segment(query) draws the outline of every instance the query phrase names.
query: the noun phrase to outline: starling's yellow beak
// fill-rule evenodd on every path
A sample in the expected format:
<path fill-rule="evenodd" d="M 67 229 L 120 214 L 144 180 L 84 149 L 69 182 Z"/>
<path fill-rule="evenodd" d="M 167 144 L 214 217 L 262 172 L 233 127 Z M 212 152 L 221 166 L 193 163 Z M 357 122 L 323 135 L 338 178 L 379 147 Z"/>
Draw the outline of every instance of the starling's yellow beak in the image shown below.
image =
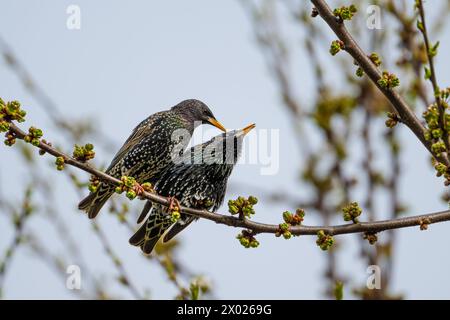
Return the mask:
<path fill-rule="evenodd" d="M 212 125 L 225 132 L 226 132 L 226 128 L 219 122 L 214 118 L 210 117 L 208 119 L 207 117 L 207 122 L 208 122 Z"/>
<path fill-rule="evenodd" d="M 254 128 L 257 126 L 255 124 L 251 124 L 249 125 L 242 129 L 242 131 L 244 132 L 244 136 L 245 135 L 249 132 Z"/>

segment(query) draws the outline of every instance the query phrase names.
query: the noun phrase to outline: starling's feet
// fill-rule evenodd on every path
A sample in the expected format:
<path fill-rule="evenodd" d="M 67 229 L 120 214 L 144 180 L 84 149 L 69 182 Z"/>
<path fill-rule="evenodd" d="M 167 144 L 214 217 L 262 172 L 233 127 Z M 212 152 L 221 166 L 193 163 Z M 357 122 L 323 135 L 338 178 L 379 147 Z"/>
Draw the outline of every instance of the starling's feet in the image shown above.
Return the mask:
<path fill-rule="evenodd" d="M 180 206 L 181 208 L 180 202 L 174 197 L 168 197 L 169 204 L 168 209 L 169 212 L 176 211 L 180 211 Z"/>
<path fill-rule="evenodd" d="M 133 190 L 136 194 L 137 196 L 141 196 L 145 191 L 145 190 L 139 183 L 135 183 L 134 187 L 133 185 Z"/>

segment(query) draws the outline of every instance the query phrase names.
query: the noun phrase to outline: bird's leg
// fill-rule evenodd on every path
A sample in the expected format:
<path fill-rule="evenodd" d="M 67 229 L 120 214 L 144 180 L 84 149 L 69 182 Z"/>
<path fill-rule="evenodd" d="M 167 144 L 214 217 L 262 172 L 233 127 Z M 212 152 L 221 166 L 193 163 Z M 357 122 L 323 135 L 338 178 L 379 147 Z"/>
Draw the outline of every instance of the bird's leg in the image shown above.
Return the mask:
<path fill-rule="evenodd" d="M 174 197 L 168 197 L 169 204 L 168 209 L 169 212 L 176 211 L 180 211 L 180 206 L 181 208 L 180 202 Z"/>
<path fill-rule="evenodd" d="M 136 195 L 140 196 L 144 193 L 145 189 L 138 183 L 135 183 L 133 187 L 133 191 L 137 194 Z"/>

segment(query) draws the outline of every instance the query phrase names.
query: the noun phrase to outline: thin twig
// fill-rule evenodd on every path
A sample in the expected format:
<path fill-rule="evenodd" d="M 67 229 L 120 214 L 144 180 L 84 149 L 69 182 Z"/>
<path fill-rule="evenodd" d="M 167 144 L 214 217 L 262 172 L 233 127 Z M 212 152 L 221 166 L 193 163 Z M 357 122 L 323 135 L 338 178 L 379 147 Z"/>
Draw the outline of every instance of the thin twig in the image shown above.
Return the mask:
<path fill-rule="evenodd" d="M 450 161 L 445 157 L 433 153 L 431 149 L 431 143 L 425 139 L 425 128 L 414 113 L 412 109 L 400 95 L 396 91 L 391 88 L 383 88 L 378 82 L 382 75 L 380 71 L 360 47 L 346 28 L 344 24 L 336 18 L 325 0 L 311 0 L 320 15 L 338 37 L 344 44 L 345 51 L 349 53 L 367 75 L 390 102 L 400 117 L 402 122 L 413 131 L 416 136 L 428 150 L 438 161 L 443 163 L 447 166 L 450 166 Z"/>
<path fill-rule="evenodd" d="M 422 26 L 421 32 L 423 36 L 424 40 L 425 47 L 427 52 L 427 56 L 430 69 L 430 79 L 433 89 L 434 94 L 439 111 L 439 126 L 443 133 L 443 139 L 446 147 L 447 153 L 447 157 L 450 151 L 450 146 L 449 135 L 445 125 L 445 108 L 442 100 L 439 94 L 439 87 L 437 81 L 436 73 L 435 69 L 433 56 L 431 52 L 430 42 L 429 40 L 425 18 L 425 14 L 422 0 L 418 0 L 418 8 L 421 22 Z"/>
<path fill-rule="evenodd" d="M 426 214 L 389 220 L 332 226 L 296 226 L 290 228 L 290 232 L 294 235 L 315 235 L 321 230 L 330 235 L 367 232 L 374 233 L 386 230 L 396 229 L 421 225 L 427 225 L 450 220 L 450 210 Z M 254 233 L 270 233 L 275 234 L 280 230 L 278 225 L 260 223 L 245 219 L 241 219 L 226 215 L 207 211 L 184 207 L 180 207 L 182 213 L 213 221 L 217 223 L 235 227 L 246 228 L 254 231 Z M 88 164 L 78 161 L 64 153 L 39 140 L 38 148 L 45 151 L 55 157 L 63 157 L 66 164 L 76 167 L 95 176 L 104 181 L 117 186 L 121 185 L 122 181 L 96 169 Z M 167 198 L 155 194 L 143 191 L 140 197 L 165 206 L 169 206 L 170 202 Z M 16 136 L 16 138 L 23 140 L 25 133 L 19 128 L 11 122 L 10 129 Z"/>
<path fill-rule="evenodd" d="M 113 250 L 106 236 L 102 230 L 99 224 L 94 222 L 93 227 L 94 225 L 94 230 L 100 240 L 100 241 L 106 252 L 107 256 L 111 259 L 119 273 L 119 282 L 129 289 L 130 293 L 132 294 L 135 299 L 143 299 L 138 289 L 134 286 L 130 280 L 126 270 L 122 262 L 113 251 Z"/>

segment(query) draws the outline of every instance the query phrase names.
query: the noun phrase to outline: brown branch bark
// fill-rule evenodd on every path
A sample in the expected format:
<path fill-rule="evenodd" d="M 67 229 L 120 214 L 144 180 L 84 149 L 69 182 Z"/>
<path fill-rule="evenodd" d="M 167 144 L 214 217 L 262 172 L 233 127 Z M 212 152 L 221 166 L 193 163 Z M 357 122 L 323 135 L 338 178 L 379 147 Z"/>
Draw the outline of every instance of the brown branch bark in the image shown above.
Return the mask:
<path fill-rule="evenodd" d="M 318 231 L 322 230 L 329 235 L 333 235 L 368 232 L 375 233 L 387 230 L 403 228 L 427 224 L 425 225 L 446 221 L 450 221 L 450 210 L 421 215 L 388 220 L 331 226 L 296 226 L 289 229 L 293 235 L 316 235 Z M 245 219 L 241 219 L 227 215 L 184 207 L 180 207 L 181 211 L 186 214 L 213 221 L 219 224 L 249 229 L 256 233 L 270 233 L 275 234 L 279 229 L 279 225 L 261 223 Z M 63 157 L 66 164 L 80 169 L 97 177 L 102 180 L 114 185 L 122 185 L 120 180 L 96 169 L 87 163 L 83 163 L 52 147 L 47 144 L 40 141 L 37 147 L 42 150 L 55 157 Z M 141 197 L 162 205 L 169 206 L 169 200 L 165 197 L 160 196 L 153 193 L 143 192 Z M 16 138 L 23 140 L 26 134 L 14 124 L 10 122 L 10 129 L 16 136 Z"/>
<path fill-rule="evenodd" d="M 430 142 L 424 138 L 425 128 L 413 112 L 412 109 L 400 95 L 396 91 L 391 88 L 384 88 L 379 85 L 377 81 L 381 78 L 381 72 L 369 58 L 365 52 L 360 48 L 358 44 L 353 38 L 346 28 L 343 22 L 339 21 L 334 15 L 326 1 L 322 0 L 311 0 L 319 14 L 337 36 L 344 44 L 344 50 L 350 54 L 367 75 L 390 102 L 398 114 L 404 124 L 409 128 L 436 159 L 447 166 L 450 166 L 450 162 L 447 157 L 434 155 L 432 151 Z"/>
<path fill-rule="evenodd" d="M 420 17 L 420 21 L 422 24 L 422 28 L 421 32 L 423 36 L 425 47 L 427 52 L 427 56 L 430 69 L 430 80 L 433 88 L 433 92 L 435 96 L 436 103 L 438 107 L 439 111 L 439 125 L 443 133 L 443 138 L 447 151 L 447 157 L 450 151 L 450 142 L 448 136 L 448 132 L 446 129 L 444 117 L 445 115 L 445 108 L 442 100 L 440 96 L 436 94 L 440 91 L 439 86 L 437 80 L 433 57 L 431 53 L 431 47 L 428 35 L 427 26 L 425 18 L 425 13 L 423 5 L 423 2 L 420 0 L 418 2 L 418 8 Z"/>

